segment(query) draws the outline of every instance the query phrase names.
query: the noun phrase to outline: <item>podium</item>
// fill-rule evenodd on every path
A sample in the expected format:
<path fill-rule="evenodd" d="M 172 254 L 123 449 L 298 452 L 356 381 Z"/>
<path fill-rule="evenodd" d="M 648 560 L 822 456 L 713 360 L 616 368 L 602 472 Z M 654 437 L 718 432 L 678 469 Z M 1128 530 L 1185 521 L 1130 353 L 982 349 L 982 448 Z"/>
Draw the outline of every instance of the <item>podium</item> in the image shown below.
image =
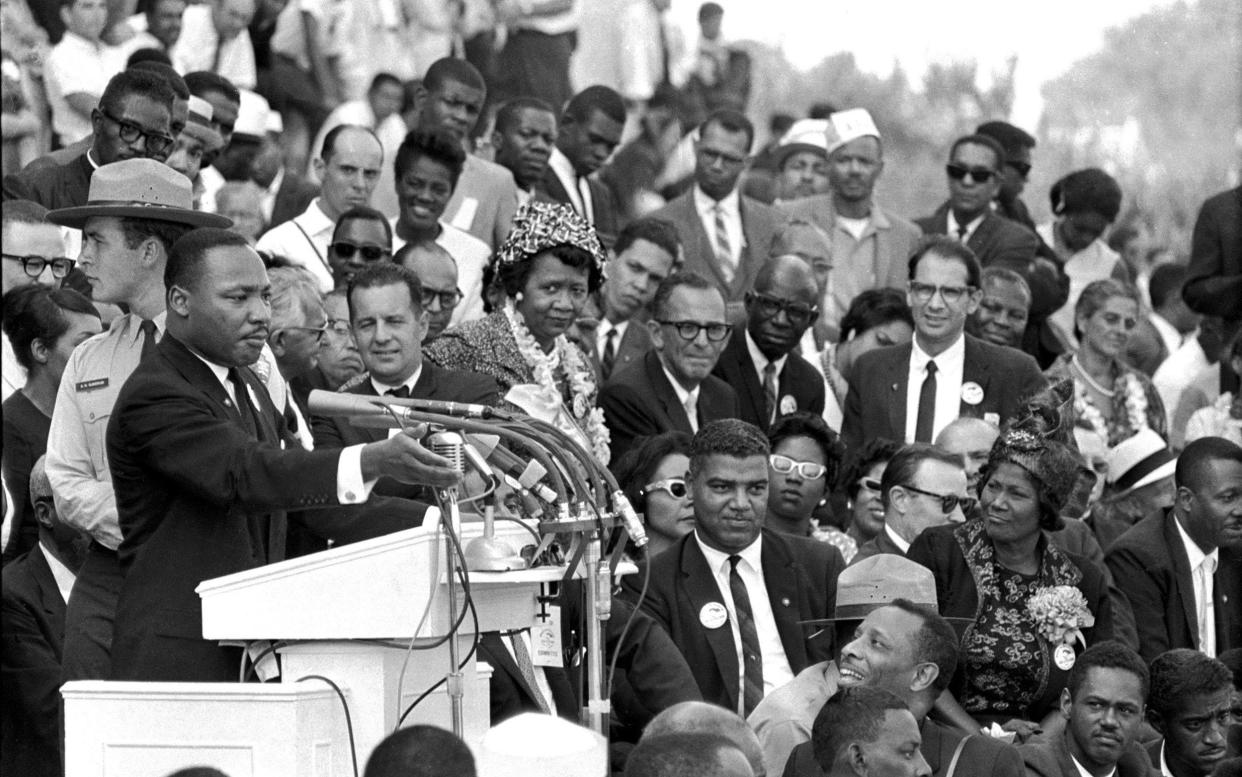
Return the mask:
<path fill-rule="evenodd" d="M 133 770 L 107 768 L 101 752 L 159 752 L 163 763 L 173 763 L 180 752 L 186 757 L 181 765 L 202 764 L 211 744 L 228 756 L 216 762 L 232 766 L 230 777 L 278 773 L 241 767 L 240 751 L 263 744 L 245 741 L 247 730 L 266 738 L 268 729 L 236 726 L 254 707 L 285 707 L 286 739 L 316 743 L 312 754 L 293 754 L 281 762 L 306 765 L 281 774 L 344 777 L 353 774 L 347 744 L 342 704 L 327 683 L 307 676 L 327 677 L 341 688 L 349 709 L 360 770 L 376 745 L 395 729 L 405 708 L 449 673 L 449 643 L 420 650 L 449 634 L 465 602 L 462 590 L 450 607 L 443 537 L 437 511 L 429 510 L 423 526 L 210 580 L 199 584 L 205 639 L 223 641 L 273 641 L 282 660 L 280 685 L 156 683 L 72 683 L 65 685 L 67 777 L 137 774 Z M 480 632 L 528 628 L 536 612 L 541 585 L 563 578 L 563 566 L 519 571 L 468 574 Z M 118 694 L 135 710 L 144 698 L 165 702 L 162 717 L 192 716 L 197 738 L 175 727 L 134 725 L 114 734 L 68 724 L 110 714 Z M 489 666 L 472 656 L 463 667 L 463 739 L 476 749 L 489 725 Z M 401 725 L 423 723 L 451 729 L 450 699 L 443 683 L 414 707 Z M 531 542 L 531 535 L 519 525 L 505 523 L 496 525 L 496 535 L 516 549 Z M 474 639 L 473 618 L 467 613 L 456 635 L 461 656 L 467 656 Z M 462 545 L 483 532 L 482 523 L 462 524 Z M 211 707 L 192 695 L 201 688 L 218 704 Z M 332 719 L 335 732 L 325 732 L 325 715 Z M 180 714 L 171 702 L 183 702 Z M 133 763 L 118 757 L 112 763 Z"/>

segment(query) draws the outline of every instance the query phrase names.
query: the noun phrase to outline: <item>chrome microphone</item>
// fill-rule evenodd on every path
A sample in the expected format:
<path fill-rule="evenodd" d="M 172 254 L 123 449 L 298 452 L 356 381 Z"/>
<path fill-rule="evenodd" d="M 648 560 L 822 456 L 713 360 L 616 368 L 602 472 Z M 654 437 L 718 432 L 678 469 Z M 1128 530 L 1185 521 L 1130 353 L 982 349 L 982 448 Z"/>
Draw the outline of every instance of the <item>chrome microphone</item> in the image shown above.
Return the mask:
<path fill-rule="evenodd" d="M 449 460 L 451 468 L 460 473 L 464 473 L 465 463 L 464 438 L 456 432 L 448 431 L 441 431 L 429 435 L 427 439 L 427 446 L 432 452 Z"/>

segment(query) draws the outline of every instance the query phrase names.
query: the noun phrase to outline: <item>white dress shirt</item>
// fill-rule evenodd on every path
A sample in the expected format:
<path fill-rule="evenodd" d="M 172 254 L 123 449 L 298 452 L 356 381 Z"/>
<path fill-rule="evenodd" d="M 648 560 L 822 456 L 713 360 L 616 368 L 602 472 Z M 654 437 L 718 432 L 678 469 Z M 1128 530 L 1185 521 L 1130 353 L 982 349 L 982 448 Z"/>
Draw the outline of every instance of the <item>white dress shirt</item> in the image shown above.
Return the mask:
<path fill-rule="evenodd" d="M 316 197 L 302 214 L 269 230 L 258 239 L 255 249 L 283 257 L 311 272 L 319 283 L 320 291 L 326 294 L 334 288 L 332 273 L 328 258 L 328 250 L 336 223 L 326 214 L 321 205 L 321 198 Z"/>
<path fill-rule="evenodd" d="M 214 71 L 242 89 L 255 89 L 257 82 L 257 73 L 254 49 L 248 29 L 243 28 L 235 37 L 221 42 L 212 18 L 212 3 L 188 5 L 183 13 L 181 34 L 170 53 L 174 66 L 180 74 L 201 71 Z"/>
<path fill-rule="evenodd" d="M 602 317 L 596 333 L 597 343 L 597 348 L 596 352 L 601 360 L 602 360 L 610 331 L 616 331 L 613 340 L 614 355 L 618 352 L 630 322 L 627 320 L 616 323 L 609 322 L 606 317 Z"/>
<path fill-rule="evenodd" d="M 1095 775 L 1083 766 L 1071 752 L 1070 756 L 1071 760 L 1076 768 L 1080 777 L 1095 777 Z M 1114 777 L 1117 771 L 1115 765 L 1107 774 L 1101 777 Z"/>
<path fill-rule="evenodd" d="M 740 197 L 737 187 L 720 201 L 714 200 L 696 185 L 693 191 L 693 201 L 711 245 L 713 257 L 716 257 L 716 208 L 718 204 L 722 210 L 731 253 L 730 260 L 735 271 L 739 267 L 745 242 L 744 234 L 740 211 Z"/>
<path fill-rule="evenodd" d="M 906 409 L 905 442 L 914 442 L 918 417 L 918 408 L 921 389 L 927 374 L 926 366 L 929 361 L 936 361 L 936 379 L 935 412 L 931 436 L 933 440 L 949 423 L 959 418 L 964 367 L 965 344 L 964 333 L 948 348 L 933 358 L 920 348 L 917 335 L 912 342 L 912 351 L 909 368 Z"/>
<path fill-rule="evenodd" d="M 592 197 L 587 179 L 583 177 L 579 177 L 574 169 L 571 161 L 554 145 L 549 160 L 549 166 L 560 182 L 570 199 L 570 203 L 576 212 L 591 223 L 595 222 Z"/>
<path fill-rule="evenodd" d="M 967 244 L 977 229 L 988 214 L 986 211 L 965 225 L 965 234 L 961 236 L 960 241 L 963 244 Z M 958 239 L 959 224 L 956 219 L 951 208 L 947 212 L 947 236 Z"/>
<path fill-rule="evenodd" d="M 697 433 L 699 427 L 697 415 L 697 405 L 701 384 L 690 390 L 685 389 L 669 370 L 661 359 L 662 368 L 667 379 L 671 385 L 679 402 L 686 411 L 691 430 Z"/>
<path fill-rule="evenodd" d="M 67 30 L 61 40 L 48 53 L 43 69 L 53 127 L 63 145 L 69 145 L 91 135 L 93 131 L 91 117 L 77 112 L 70 107 L 65 97 L 74 94 L 87 94 L 97 98 L 102 96 L 109 80 L 125 67 L 124 53 L 118 48 L 91 41 Z"/>
<path fill-rule="evenodd" d="M 1167 351 L 1170 355 L 1179 349 L 1183 341 L 1182 335 L 1174 326 L 1158 313 L 1152 312 L 1148 314 L 1149 320 L 1165 344 Z"/>
<path fill-rule="evenodd" d="M 770 360 L 758 347 L 748 330 L 744 330 L 744 334 L 746 345 L 757 375 L 762 390 L 765 378 L 764 373 L 765 369 L 770 362 L 775 365 L 775 374 L 774 379 L 776 383 L 777 399 L 778 404 L 776 411 L 779 416 L 780 386 L 780 377 L 788 357 L 788 353 L 775 360 Z"/>
<path fill-rule="evenodd" d="M 794 675 L 777 629 L 764 577 L 761 559 L 762 541 L 761 535 L 751 545 L 737 553 L 741 558 L 737 565 L 738 572 L 746 586 L 761 649 L 765 695 L 793 679 Z M 743 688 L 745 668 L 742 653 L 742 640 L 730 587 L 730 569 L 729 554 L 707 546 L 696 531 L 694 537 L 714 576 L 729 615 L 729 624 L 735 644 L 738 666 L 738 687 Z M 744 714 L 742 695 L 739 693 L 739 714 Z"/>
<path fill-rule="evenodd" d="M 897 534 L 886 522 L 883 527 L 884 531 L 892 542 L 900 549 L 903 554 L 908 553 L 911 544 Z"/>
<path fill-rule="evenodd" d="M 76 578 L 76 574 L 61 562 L 41 540 L 37 545 L 46 560 L 63 601 L 68 603 Z"/>
<path fill-rule="evenodd" d="M 1195 618 L 1198 631 L 1198 650 L 1210 657 L 1216 657 L 1216 629 L 1214 601 L 1214 575 L 1218 562 L 1219 550 L 1215 549 L 1205 554 L 1195 541 L 1184 530 L 1179 519 L 1175 518 L 1175 523 L 1189 562 L 1196 606 Z"/>

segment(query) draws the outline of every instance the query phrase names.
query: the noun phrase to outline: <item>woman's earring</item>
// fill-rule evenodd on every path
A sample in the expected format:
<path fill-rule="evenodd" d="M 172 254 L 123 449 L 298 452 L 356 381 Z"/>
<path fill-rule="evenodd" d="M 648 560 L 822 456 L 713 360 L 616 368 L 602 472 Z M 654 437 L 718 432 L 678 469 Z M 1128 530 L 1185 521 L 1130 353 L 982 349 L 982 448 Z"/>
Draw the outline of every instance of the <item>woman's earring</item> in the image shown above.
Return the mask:
<path fill-rule="evenodd" d="M 818 507 L 823 507 L 827 505 L 829 501 L 827 497 L 825 497 L 818 502 Z"/>
<path fill-rule="evenodd" d="M 514 295 L 515 304 L 520 304 L 524 300 L 524 296 L 523 292 L 519 291 Z"/>

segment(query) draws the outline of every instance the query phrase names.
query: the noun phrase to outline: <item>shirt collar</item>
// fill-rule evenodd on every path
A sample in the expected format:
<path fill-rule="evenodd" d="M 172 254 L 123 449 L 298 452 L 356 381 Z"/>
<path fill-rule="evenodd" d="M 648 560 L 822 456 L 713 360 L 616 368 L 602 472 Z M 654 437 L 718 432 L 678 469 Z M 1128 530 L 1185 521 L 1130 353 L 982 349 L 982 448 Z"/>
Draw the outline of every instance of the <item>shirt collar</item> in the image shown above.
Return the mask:
<path fill-rule="evenodd" d="M 138 341 L 142 336 L 141 324 L 143 320 L 140 316 L 130 313 L 125 316 L 123 320 L 114 321 L 109 329 L 114 328 L 128 340 L 134 342 Z M 167 310 L 166 309 L 151 319 L 155 324 L 157 336 L 161 339 L 166 331 Z"/>
<path fill-rule="evenodd" d="M 421 361 L 419 365 L 409 378 L 400 385 L 407 387 L 411 394 L 421 375 L 423 368 Z M 385 384 L 380 382 L 370 375 L 370 380 L 373 387 L 378 395 L 383 396 L 386 391 L 397 389 L 399 385 Z"/>
<path fill-rule="evenodd" d="M 335 228 L 335 223 L 326 213 L 321 204 L 321 197 L 316 197 L 303 213 L 297 218 L 310 234 L 317 234 L 326 230 L 330 232 Z"/>
<path fill-rule="evenodd" d="M 883 529 L 891 541 L 904 553 L 908 553 L 911 544 L 898 535 L 887 523 L 884 523 Z"/>
<path fill-rule="evenodd" d="M 782 371 L 789 354 L 783 355 L 777 359 L 771 360 L 761 352 L 747 329 L 745 335 L 746 346 L 757 371 L 761 374 L 768 363 L 770 362 L 774 364 L 778 378 Z"/>
<path fill-rule="evenodd" d="M 730 554 L 710 547 L 704 543 L 696 529 L 694 537 L 708 564 L 713 573 L 719 575 L 722 571 L 728 573 L 730 555 L 737 555 L 758 573 L 762 573 L 761 561 L 762 541 L 762 534 L 758 537 L 748 546 L 735 554 Z"/>
<path fill-rule="evenodd" d="M 1083 766 L 1071 753 L 1070 758 L 1077 769 L 1079 773 L 1080 777 L 1093 777 L 1092 773 Z M 1115 765 L 1112 770 L 1102 777 L 1114 777 L 1117 770 Z"/>
<path fill-rule="evenodd" d="M 563 183 L 570 184 L 576 184 L 578 177 L 569 158 L 555 146 L 553 146 L 549 160 L 549 166 Z"/>
<path fill-rule="evenodd" d="M 1183 528 L 1180 519 L 1174 514 L 1174 522 L 1187 554 L 1189 565 L 1191 570 L 1197 569 L 1205 559 L 1211 559 L 1211 570 L 1215 571 L 1219 553 L 1218 549 L 1214 549 L 1209 553 L 1205 553 Z"/>
<path fill-rule="evenodd" d="M 1162 742 L 1160 750 L 1160 772 L 1163 777 L 1173 777 L 1173 774 L 1168 765 L 1166 758 L 1166 742 Z"/>
<path fill-rule="evenodd" d="M 62 599 L 67 603 L 76 579 L 75 573 L 68 569 L 50 550 L 40 539 L 39 547 L 48 564 Z"/>
<path fill-rule="evenodd" d="M 947 234 L 952 237 L 956 238 L 959 225 L 951 208 L 947 212 Z M 988 214 L 990 212 L 986 210 L 970 222 L 965 225 L 967 239 L 971 236 Z"/>
<path fill-rule="evenodd" d="M 928 361 L 935 359 L 939 372 L 944 372 L 947 366 L 964 365 L 965 343 L 965 335 L 963 331 L 958 337 L 947 349 L 934 357 L 926 353 L 918 344 L 917 335 L 912 341 L 911 365 L 917 371 L 924 370 Z"/>
<path fill-rule="evenodd" d="M 689 398 L 693 397 L 696 403 L 699 395 L 700 386 L 697 386 L 692 390 L 687 391 L 672 374 L 664 364 L 661 358 L 661 364 L 665 375 L 672 387 L 680 403 L 684 406 Z"/>
<path fill-rule="evenodd" d="M 693 197 L 696 208 L 701 215 L 713 213 L 718 204 L 728 216 L 740 216 L 740 195 L 737 186 L 727 195 L 719 201 L 713 199 L 696 185 L 693 190 Z"/>
<path fill-rule="evenodd" d="M 210 361 L 191 348 L 186 348 L 197 358 L 206 365 L 219 382 L 225 388 L 226 392 L 231 393 L 231 388 L 228 376 L 229 368 Z"/>
<path fill-rule="evenodd" d="M 285 171 L 283 165 L 279 167 L 275 176 L 267 188 L 266 191 L 269 195 L 274 196 L 278 193 L 285 176 Z"/>

